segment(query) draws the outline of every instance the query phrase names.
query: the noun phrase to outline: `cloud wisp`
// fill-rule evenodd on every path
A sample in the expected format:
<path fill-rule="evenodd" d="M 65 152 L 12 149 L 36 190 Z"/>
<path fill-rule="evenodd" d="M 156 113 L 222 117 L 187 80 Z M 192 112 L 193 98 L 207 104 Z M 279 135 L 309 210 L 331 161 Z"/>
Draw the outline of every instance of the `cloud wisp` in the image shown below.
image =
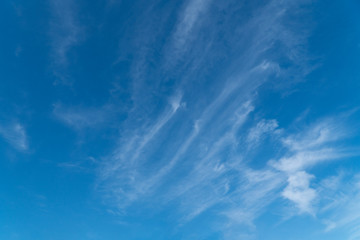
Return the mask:
<path fill-rule="evenodd" d="M 87 1 L 65 0 L 25 1 L 18 4 L 11 0 L 0 3 L 6 11 L 2 43 L 2 62 L 0 88 L 0 151 L 2 162 L 0 204 L 5 203 L 7 227 L 1 229 L 0 238 L 9 239 L 22 236 L 44 239 L 55 234 L 65 239 L 79 238 L 100 239 L 186 239 L 267 240 L 297 238 L 312 240 L 341 238 L 347 240 L 360 239 L 360 130 L 360 86 L 358 81 L 360 57 L 360 29 L 357 23 L 356 4 L 339 0 L 333 2 L 305 0 L 183 0 L 179 1 L 149 0 L 124 1 L 120 0 Z M 19 192 L 19 187 L 41 195 L 36 203 L 33 196 Z M 12 229 L 22 229 L 22 235 L 12 235 Z M 94 225 L 94 220 L 100 220 L 101 224 Z M 25 214 L 29 221 L 21 221 Z"/>
<path fill-rule="evenodd" d="M 76 10 L 75 2 L 71 0 L 66 0 L 62 1 L 58 0 L 50 0 L 50 8 L 52 16 L 52 20 L 49 27 L 50 27 L 49 34 L 51 38 L 52 43 L 51 44 L 51 56 L 53 64 L 54 71 L 54 75 L 59 79 L 59 83 L 66 84 L 70 84 L 67 74 L 66 70 L 69 64 L 68 55 L 72 48 L 78 44 L 83 39 L 84 35 L 84 31 L 79 22 L 76 15 Z"/>
<path fill-rule="evenodd" d="M 28 139 L 24 126 L 16 122 L 15 122 L 8 124 L 4 125 L 0 125 L 0 135 L 10 144 L 16 149 L 20 151 L 24 151 L 28 150 L 29 146 L 28 143 Z"/>
<path fill-rule="evenodd" d="M 183 214 L 183 221 L 190 221 L 216 205 L 224 205 L 221 211 L 222 216 L 242 222 L 238 213 L 247 211 L 246 216 L 252 215 L 251 219 L 255 219 L 264 207 L 263 199 L 270 196 L 274 197 L 275 190 L 284 183 L 283 175 L 267 169 L 256 173 L 241 162 L 247 153 L 239 153 L 238 146 L 260 142 L 265 135 L 271 132 L 276 132 L 279 124 L 276 120 L 263 120 L 249 132 L 242 128 L 255 108 L 252 103 L 255 98 L 256 89 L 278 73 L 286 74 L 268 52 L 275 42 L 280 42 L 282 47 L 294 51 L 299 48 L 292 40 L 293 36 L 290 30 L 286 29 L 287 34 L 278 34 L 284 27 L 282 18 L 287 10 L 297 6 L 273 1 L 255 10 L 258 14 L 240 26 L 236 33 L 243 41 L 247 41 L 241 33 L 251 36 L 247 50 L 235 59 L 235 63 L 226 70 L 227 74 L 213 81 L 223 83 L 216 93 L 200 106 L 196 99 L 187 94 L 188 83 L 184 81 L 175 85 L 183 87 L 179 91 L 184 93 L 181 98 L 176 98 L 157 116 L 147 119 L 146 115 L 137 104 L 133 108 L 129 119 L 134 119 L 136 115 L 144 117 L 136 127 L 129 121 L 119 141 L 119 145 L 99 169 L 98 188 L 112 204 L 124 210 L 133 204 L 150 201 L 154 199 L 165 205 L 181 199 L 183 203 L 179 214 Z M 190 44 L 189 39 L 191 34 L 196 34 L 195 29 L 211 3 L 204 0 L 188 1 L 177 23 L 174 34 L 171 39 L 174 48 L 186 55 L 186 44 Z M 241 175 L 246 173 L 254 172 L 252 176 L 265 177 L 258 183 Z M 248 207 L 249 211 L 236 205 L 242 202 Z M 210 32 L 219 31 L 220 26 L 215 26 Z M 181 102 L 186 102 L 181 112 Z M 227 35 L 230 41 L 234 36 Z M 274 11 L 279 14 L 269 14 Z M 297 61 L 294 56 L 291 61 Z M 206 68 L 206 62 L 201 66 Z M 242 66 L 235 69 L 235 65 Z M 196 200 L 192 196 L 199 196 Z M 183 176 L 178 176 L 180 171 Z"/>
<path fill-rule="evenodd" d="M 178 20 L 172 39 L 173 55 L 181 55 L 181 51 L 182 52 L 186 51 L 187 47 L 186 45 L 189 41 L 189 39 L 195 27 L 201 22 L 201 18 L 205 13 L 207 9 L 211 3 L 211 0 L 188 0 L 184 9 L 181 13 Z"/>
<path fill-rule="evenodd" d="M 359 151 L 354 151 L 354 149 L 341 147 L 339 143 L 349 137 L 348 130 L 343 126 L 338 123 L 345 120 L 335 117 L 333 118 L 326 118 L 319 121 L 301 132 L 287 136 L 282 139 L 282 144 L 288 149 L 284 156 L 277 160 L 273 160 L 269 161 L 269 165 L 282 172 L 288 176 L 288 183 L 286 187 L 282 192 L 282 196 L 295 204 L 300 213 L 307 213 L 315 215 L 317 211 L 315 207 L 315 203 L 318 199 L 318 194 L 317 190 L 311 187 L 311 181 L 316 177 L 306 172 L 313 167 L 326 162 L 343 159 L 358 155 Z"/>
<path fill-rule="evenodd" d="M 154 79 L 154 86 L 161 88 L 171 86 L 170 97 L 160 94 L 155 98 L 144 83 L 147 69 L 145 58 L 135 64 L 141 64 L 141 79 L 137 74 L 134 80 L 133 105 L 126 121 L 121 126 L 121 134 L 113 152 L 104 157 L 98 169 L 97 190 L 102 193 L 106 202 L 124 214 L 135 206 L 153 206 L 156 202 L 157 210 L 175 205 L 177 220 L 181 226 L 205 214 L 221 216 L 222 222 L 218 225 L 230 235 L 235 236 L 238 225 L 254 228 L 254 221 L 266 211 L 266 207 L 277 201 L 289 202 L 298 214 L 310 214 L 315 216 L 318 210 L 315 205 L 319 198 L 318 190 L 312 185 L 318 176 L 308 171 L 319 164 L 356 155 L 353 151 L 335 145 L 347 138 L 347 133 L 330 118 L 321 120 L 294 133 L 294 128 L 282 128 L 281 123 L 273 117 L 265 118 L 259 121 L 255 114 L 261 111 L 256 104 L 258 93 L 265 84 L 282 85 L 284 79 L 291 78 L 295 75 L 299 78 L 305 77 L 312 70 L 307 61 L 311 57 L 306 54 L 306 34 L 285 24 L 292 14 L 301 12 L 301 6 L 308 1 L 287 2 L 271 1 L 252 10 L 254 14 L 242 21 L 233 31 L 222 36 L 225 42 L 235 42 L 238 38 L 240 43 L 234 43 L 232 62 L 218 74 L 203 80 L 199 71 L 208 68 L 212 60 L 223 53 L 214 50 L 211 42 L 221 33 L 222 26 L 214 24 L 206 33 L 194 31 L 201 27 L 209 27 L 200 19 L 212 8 L 210 0 L 187 1 L 171 36 L 166 38 L 164 49 L 165 53 L 159 64 L 161 73 L 171 56 L 181 72 L 185 68 L 184 75 L 178 76 L 178 82 Z M 253 154 L 267 141 L 281 150 L 272 149 L 273 159 L 264 159 Z M 199 59 L 198 52 L 188 51 L 192 46 L 208 45 L 208 50 L 194 66 L 188 67 Z M 209 89 L 192 91 L 200 81 L 209 85 Z M 215 15 L 225 22 L 231 17 L 236 18 L 235 9 L 229 16 Z M 210 41 L 205 43 L 204 36 L 209 32 Z M 168 74 L 175 65 L 165 69 L 164 74 Z M 144 95 L 145 104 L 139 93 L 150 92 Z M 169 79 L 161 74 L 158 79 Z M 294 125 L 302 121 L 298 118 Z"/>
<path fill-rule="evenodd" d="M 74 107 L 67 107 L 61 104 L 54 104 L 53 115 L 59 120 L 70 127 L 75 128 L 73 129 L 79 130 L 89 128 L 95 128 L 107 124 L 111 118 L 115 111 L 114 111 L 113 107 L 109 105 L 105 105 L 101 107 L 97 108 L 87 108 L 78 106 Z"/>

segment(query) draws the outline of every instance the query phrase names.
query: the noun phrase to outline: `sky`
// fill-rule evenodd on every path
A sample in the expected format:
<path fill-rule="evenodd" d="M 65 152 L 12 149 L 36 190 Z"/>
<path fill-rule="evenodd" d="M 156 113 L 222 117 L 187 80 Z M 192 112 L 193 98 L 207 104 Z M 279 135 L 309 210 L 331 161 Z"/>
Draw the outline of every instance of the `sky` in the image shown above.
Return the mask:
<path fill-rule="evenodd" d="M 290 0 L 183 0 L 175 1 L 153 0 L 2 0 L 0 7 L 0 240 L 280 240 L 360 240 L 360 1 Z"/>

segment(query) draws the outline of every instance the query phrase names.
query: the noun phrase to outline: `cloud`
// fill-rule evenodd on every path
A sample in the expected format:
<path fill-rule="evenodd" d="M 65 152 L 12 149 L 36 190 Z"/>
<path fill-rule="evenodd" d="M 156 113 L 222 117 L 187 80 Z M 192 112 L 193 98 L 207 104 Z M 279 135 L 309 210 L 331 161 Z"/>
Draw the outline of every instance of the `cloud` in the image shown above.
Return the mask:
<path fill-rule="evenodd" d="M 316 165 L 322 162 L 334 160 L 343 158 L 351 156 L 355 154 L 348 151 L 340 149 L 330 148 L 320 148 L 322 149 L 312 150 L 313 151 L 306 150 L 297 152 L 292 155 L 288 157 L 284 157 L 280 159 L 276 162 L 272 162 L 272 166 L 279 170 L 290 173 L 305 169 Z"/>
<path fill-rule="evenodd" d="M 302 212 L 313 214 L 313 207 L 312 205 L 315 200 L 317 196 L 316 190 L 310 187 L 310 181 L 315 177 L 303 171 L 299 171 L 289 176 L 288 180 L 288 184 L 282 193 L 282 196 L 286 198 L 295 203 L 299 210 Z"/>
<path fill-rule="evenodd" d="M 66 107 L 61 104 L 55 104 L 54 106 L 53 113 L 56 118 L 67 125 L 75 129 L 80 130 L 85 128 L 96 127 L 100 126 L 108 122 L 114 112 L 111 106 L 106 105 L 100 108 L 95 108 L 73 107 Z"/>
<path fill-rule="evenodd" d="M 66 0 L 62 1 L 56 0 L 51 0 L 51 8 L 54 20 L 51 23 L 51 31 L 50 33 L 53 38 L 53 46 L 54 60 L 59 64 L 67 64 L 67 54 L 70 49 L 79 42 L 81 29 L 79 24 L 76 19 L 74 12 L 74 2 L 71 0 Z"/>
<path fill-rule="evenodd" d="M 278 128 L 278 124 L 277 120 L 271 119 L 273 120 L 268 120 L 262 119 L 261 121 L 257 123 L 257 124 L 254 128 L 250 129 L 249 133 L 247 137 L 247 141 L 250 143 L 255 144 L 259 142 L 265 134 L 270 133 L 270 134 L 274 132 Z"/>
<path fill-rule="evenodd" d="M 342 119 L 330 118 L 321 120 L 299 133 L 290 135 L 282 139 L 282 143 L 288 150 L 285 156 L 276 161 L 269 161 L 270 165 L 277 169 L 288 173 L 306 169 L 322 162 L 348 157 L 358 153 L 356 153 L 350 149 L 344 148 L 334 144 L 349 137 L 345 129 L 339 122 L 343 121 Z M 338 121 L 338 125 L 334 123 Z"/>
<path fill-rule="evenodd" d="M 182 156 L 186 152 L 193 142 L 199 133 L 199 127 L 200 129 L 198 122 L 195 122 L 193 129 L 193 130 L 189 136 L 186 140 L 181 146 L 175 154 L 173 158 L 169 161 L 169 163 L 158 170 L 158 173 L 148 180 L 146 185 L 149 185 L 145 188 L 148 188 L 156 183 L 172 170 L 178 162 Z"/>
<path fill-rule="evenodd" d="M 164 128 L 173 121 L 175 116 L 181 108 L 183 104 L 181 103 L 182 95 L 177 93 L 169 99 L 169 104 L 155 121 L 146 124 L 141 128 L 136 129 L 124 137 L 118 146 L 110 157 L 108 162 L 101 166 L 99 183 L 100 187 L 110 192 L 110 195 L 118 195 L 120 191 L 122 196 L 118 198 L 117 206 L 125 206 L 132 202 L 137 200 L 139 196 L 143 195 L 151 186 L 155 184 L 162 174 L 166 174 L 166 170 L 165 166 L 161 171 L 159 170 L 157 176 L 148 177 L 145 182 L 142 175 L 139 175 L 139 171 L 143 170 L 143 165 L 147 163 L 148 159 L 143 155 L 149 151 L 151 152 L 150 146 L 157 143 L 159 140 L 155 138 L 162 133 Z M 176 162 L 176 156 L 172 161 Z M 171 164 L 166 168 L 170 168 Z"/>
<path fill-rule="evenodd" d="M 15 148 L 20 151 L 24 151 L 28 150 L 29 146 L 28 145 L 28 139 L 24 126 L 19 123 L 16 122 L 4 125 L 0 125 L 0 135 L 10 144 Z"/>
<path fill-rule="evenodd" d="M 173 36 L 173 41 L 175 52 L 180 52 L 185 50 L 186 48 L 185 44 L 188 42 L 189 38 L 192 33 L 195 26 L 200 21 L 199 19 L 205 12 L 212 0 L 188 0 L 186 6 L 181 14 L 177 24 L 175 32 Z"/>
<path fill-rule="evenodd" d="M 347 137 L 349 134 L 343 126 L 338 123 L 342 121 L 342 117 L 338 118 L 327 118 L 323 119 L 319 122 L 314 124 L 305 131 L 297 135 L 293 135 L 283 139 L 283 143 L 288 146 L 291 150 L 298 151 L 306 149 L 314 149 L 323 145 L 328 144 Z"/>
<path fill-rule="evenodd" d="M 253 226 L 254 220 L 258 217 L 265 211 L 267 206 L 271 204 L 277 197 L 277 192 L 283 184 L 285 179 L 282 175 L 270 169 L 254 170 L 250 168 L 245 168 L 245 170 L 239 172 L 243 177 L 236 190 L 230 196 L 234 204 L 224 213 L 230 214 L 230 219 L 233 220 L 235 216 L 235 222 L 230 222 L 231 225 L 244 224 L 249 226 Z"/>
<path fill-rule="evenodd" d="M 210 6 L 210 1 L 187 1 L 184 10 L 180 12 L 174 31 L 165 45 L 165 64 L 170 58 L 180 66 L 173 71 L 182 73 L 173 77 L 179 81 L 171 84 L 173 97 L 160 100 L 151 98 L 152 87 L 168 87 L 169 82 L 163 85 L 158 81 L 173 75 L 160 69 L 161 74 L 154 76 L 145 72 L 152 67 L 147 60 L 148 55 L 134 64 L 140 67 L 141 76 L 135 75 L 134 94 L 136 99 L 140 99 L 129 112 L 127 121 L 122 127 L 121 135 L 113 151 L 107 155 L 98 170 L 97 188 L 101 193 L 107 203 L 119 210 L 125 212 L 135 206 L 155 205 L 160 209 L 176 205 L 174 213 L 183 225 L 206 213 L 225 217 L 224 224 L 220 224 L 225 230 L 242 225 L 251 226 L 270 204 L 283 195 L 308 212 L 311 208 L 312 198 L 311 177 L 302 185 L 296 185 L 293 179 L 297 176 L 311 176 L 302 169 L 309 167 L 311 162 L 319 163 L 314 154 L 327 153 L 325 149 L 333 149 L 326 143 L 332 143 L 336 140 L 326 142 L 320 138 L 316 144 L 313 136 L 281 133 L 276 119 L 262 120 L 249 130 L 247 122 L 252 120 L 252 113 L 256 111 L 255 100 L 260 86 L 274 78 L 287 77 L 296 72 L 298 76 L 303 76 L 307 70 L 306 57 L 295 52 L 305 53 L 306 41 L 302 42 L 303 38 L 297 39 L 295 33 L 285 25 L 284 18 L 298 6 L 287 2 L 272 1 L 253 10 L 252 14 L 223 36 L 222 25 L 216 25 L 217 21 L 238 20 L 238 12 L 230 10 L 230 15 L 225 16 L 214 10 L 213 23 L 206 33 L 195 32 Z M 275 143 L 279 140 L 286 150 L 284 155 L 266 164 L 248 155 L 246 150 L 248 145 L 263 141 L 267 134 L 278 133 Z M 207 69 L 215 67 L 213 63 L 226 54 L 226 60 L 231 59 L 231 64 L 216 66 L 221 74 L 210 76 L 201 74 Z M 232 46 L 231 50 L 224 48 L 224 54 L 209 43 L 221 35 L 221 40 Z M 289 170 L 288 162 L 293 162 L 296 157 L 301 164 L 293 170 Z M 284 58 L 291 58 L 289 66 L 284 70 L 279 63 Z M 312 160 L 305 164 L 303 155 L 306 151 L 311 152 Z M 252 159 L 260 164 L 256 170 L 247 165 Z M 304 149 L 297 148 L 301 139 L 311 147 Z M 307 193 L 308 200 L 301 201 L 297 192 Z M 155 79 L 149 88 L 144 81 L 153 77 Z M 199 89 L 200 83 L 210 85 L 205 89 Z M 199 51 L 205 44 L 208 48 L 203 52 Z M 291 66 L 299 63 L 300 69 Z M 336 149 L 339 157 L 342 152 Z M 182 61 L 178 60 L 186 55 Z"/>
<path fill-rule="evenodd" d="M 340 230 L 344 239 L 353 240 L 358 239 L 359 235 L 360 219 L 360 207 L 359 203 L 360 199 L 360 180 L 359 174 L 354 174 L 352 170 L 344 172 L 342 171 L 336 175 L 327 177 L 328 178 L 323 179 L 317 189 L 322 198 L 319 199 L 321 207 L 319 211 L 319 217 L 324 225 L 324 233 L 331 234 L 335 231 Z"/>
<path fill-rule="evenodd" d="M 69 51 L 75 46 L 79 44 L 84 37 L 84 31 L 77 18 L 76 13 L 76 8 L 74 0 L 50 0 L 50 6 L 52 17 L 52 21 L 50 21 L 50 30 L 49 34 L 51 38 L 51 47 L 52 45 L 51 54 L 54 71 L 54 75 L 59 78 L 60 82 L 64 84 L 70 84 L 66 71 L 66 69 L 69 63 L 68 58 Z"/>
<path fill-rule="evenodd" d="M 298 209 L 300 213 L 307 213 L 315 215 L 317 210 L 313 204 L 318 200 L 319 196 L 318 190 L 310 187 L 311 182 L 316 176 L 306 173 L 310 168 L 322 163 L 329 161 L 348 158 L 349 157 L 359 155 L 359 152 L 352 149 L 342 147 L 339 143 L 349 137 L 346 129 L 341 123 L 346 121 L 341 117 L 329 117 L 320 120 L 295 134 L 291 134 L 282 139 L 282 143 L 286 150 L 284 156 L 276 160 L 268 161 L 269 165 L 282 172 L 288 176 L 288 183 L 282 193 L 283 197 L 293 202 Z M 300 124 L 296 120 L 295 124 Z"/>
<path fill-rule="evenodd" d="M 148 131 L 143 137 L 132 158 L 133 160 L 137 158 L 142 150 L 154 137 L 164 126 L 176 113 L 181 105 L 181 100 L 182 96 L 179 94 L 177 94 L 173 97 L 172 97 L 170 101 L 171 109 L 164 112 L 164 113 L 158 120 Z"/>

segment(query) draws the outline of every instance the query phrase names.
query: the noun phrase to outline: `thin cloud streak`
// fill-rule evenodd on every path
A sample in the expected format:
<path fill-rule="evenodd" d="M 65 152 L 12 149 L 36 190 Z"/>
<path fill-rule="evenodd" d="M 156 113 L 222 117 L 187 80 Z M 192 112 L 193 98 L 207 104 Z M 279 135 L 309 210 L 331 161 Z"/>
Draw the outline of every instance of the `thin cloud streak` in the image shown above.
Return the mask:
<path fill-rule="evenodd" d="M 320 200 L 321 206 L 318 213 L 320 219 L 321 218 L 324 225 L 324 232 L 327 234 L 331 234 L 338 230 L 343 230 L 348 236 L 344 235 L 344 239 L 353 240 L 357 239 L 359 237 L 360 215 L 359 213 L 360 209 L 359 200 L 360 202 L 360 177 L 358 174 L 354 174 L 350 171 L 345 172 L 341 172 L 337 175 L 329 177 L 321 181 L 321 185 L 316 190 L 323 196 Z"/>
<path fill-rule="evenodd" d="M 16 122 L 4 125 L 0 125 L 0 135 L 10 144 L 16 149 L 20 151 L 24 151 L 28 150 L 29 146 L 28 145 L 28 139 L 24 126 Z"/>
<path fill-rule="evenodd" d="M 66 0 L 62 1 L 56 0 L 51 0 L 51 8 L 54 19 L 51 23 L 51 27 L 50 34 L 53 39 L 53 46 L 54 60 L 57 64 L 62 65 L 66 65 L 68 61 L 67 60 L 67 55 L 69 50 L 79 42 L 81 29 L 75 17 L 74 10 L 74 4 L 72 0 Z"/>
<path fill-rule="evenodd" d="M 155 117 L 150 117 L 137 105 L 132 109 L 130 119 L 134 116 L 143 116 L 142 122 L 135 128 L 130 122 L 126 125 L 129 129 L 119 139 L 120 143 L 99 169 L 98 190 L 106 194 L 106 200 L 119 209 L 124 210 L 136 203 L 148 203 L 155 200 L 160 206 L 177 203 L 181 206 L 178 213 L 183 224 L 196 218 L 214 206 L 222 206 L 215 214 L 225 216 L 229 223 L 223 229 L 230 229 L 238 224 L 252 225 L 253 221 L 260 216 L 266 207 L 281 196 L 280 189 L 288 185 L 284 195 L 291 199 L 300 186 L 302 191 L 308 191 L 306 184 L 299 186 L 289 185 L 289 173 L 280 166 L 288 158 L 296 156 L 296 149 L 289 149 L 283 157 L 271 162 L 258 171 L 253 170 L 242 160 L 248 156 L 251 146 L 261 142 L 267 134 L 277 134 L 275 141 L 283 140 L 283 146 L 294 145 L 279 136 L 284 132 L 279 129 L 280 125 L 276 119 L 264 120 L 249 131 L 242 128 L 256 109 L 255 103 L 257 90 L 275 76 L 283 78 L 295 73 L 299 76 L 305 76 L 309 68 L 306 61 L 307 57 L 297 53 L 304 53 L 306 35 L 295 41 L 297 35 L 285 27 L 284 16 L 298 7 L 299 3 L 271 1 L 255 11 L 256 15 L 238 27 L 234 34 L 248 44 L 235 59 L 222 75 L 212 80 L 221 85 L 213 85 L 216 90 L 212 95 L 207 96 L 203 104 L 198 103 L 202 95 L 191 98 L 187 92 L 190 83 L 185 80 L 195 73 L 190 71 L 175 87 L 183 93 L 181 100 L 170 103 L 171 109 L 167 108 Z M 199 18 L 205 15 L 210 2 L 201 0 L 188 3 L 170 41 L 170 45 L 174 49 L 168 48 L 162 66 L 168 65 L 166 61 L 177 62 L 181 54 L 187 57 L 183 64 L 191 63 L 196 57 L 193 53 L 186 53 L 188 43 L 191 48 L 191 34 L 200 34 L 194 30 L 202 24 Z M 280 57 L 269 54 L 275 45 L 279 45 L 285 58 L 295 64 L 301 64 L 301 69 L 293 68 L 282 69 L 276 59 Z M 206 60 L 197 67 L 207 69 Z M 178 179 L 173 179 L 177 172 L 183 173 Z M 215 53 L 204 54 L 211 59 Z M 181 101 L 186 103 L 180 113 Z M 214 33 L 219 25 L 208 31 Z M 178 54 L 175 46 L 180 46 Z M 308 151 L 320 150 L 312 148 Z M 234 36 L 226 35 L 230 39 Z M 300 167 L 295 172 L 301 171 Z M 152 161 L 153 155 L 156 160 Z"/>
<path fill-rule="evenodd" d="M 54 117 L 70 127 L 75 128 L 73 129 L 80 130 L 86 128 L 92 128 L 101 126 L 107 123 L 112 116 L 115 112 L 112 106 L 108 105 L 103 106 L 98 108 L 87 108 L 79 106 L 65 106 L 61 104 L 54 104 L 53 113 Z"/>
<path fill-rule="evenodd" d="M 313 209 L 313 201 L 317 198 L 317 194 L 316 190 L 310 187 L 310 181 L 315 177 L 303 171 L 299 171 L 289 176 L 288 180 L 288 184 L 282 193 L 283 197 L 295 203 L 302 213 L 303 212 L 313 214 L 314 210 Z"/>
<path fill-rule="evenodd" d="M 148 146 L 167 124 L 171 121 L 182 106 L 181 101 L 182 97 L 181 94 L 176 94 L 169 101 L 170 108 L 165 109 L 158 119 L 149 127 L 145 125 L 143 129 L 139 129 L 142 134 L 140 135 L 135 132 L 122 144 L 115 151 L 109 162 L 106 162 L 101 169 L 101 175 L 100 184 L 114 194 L 118 191 L 123 192 L 123 187 L 121 186 L 110 189 L 114 187 L 110 182 L 110 188 L 106 187 L 108 181 L 112 181 L 116 179 L 123 182 L 123 185 L 129 187 L 128 193 L 123 193 L 124 202 L 119 205 L 127 205 L 132 201 L 136 200 L 138 196 L 144 193 L 146 187 L 137 179 L 139 178 L 137 169 L 141 168 L 143 164 L 147 163 L 147 159 L 142 158 L 144 149 Z M 117 176 L 122 174 L 121 181 Z M 105 182 L 105 186 L 101 184 Z"/>
<path fill-rule="evenodd" d="M 358 156 L 360 152 L 353 149 L 341 147 L 337 144 L 348 137 L 347 131 L 343 125 L 334 123 L 344 122 L 338 117 L 333 118 L 326 118 L 321 120 L 304 130 L 296 134 L 293 134 L 283 138 L 282 143 L 288 150 L 285 155 L 277 160 L 272 160 L 268 162 L 270 166 L 284 173 L 288 176 L 288 183 L 282 193 L 282 196 L 294 203 L 300 214 L 305 213 L 316 215 L 317 211 L 314 205 L 315 201 L 319 198 L 317 190 L 310 186 L 311 181 L 317 177 L 306 172 L 311 168 L 325 162 L 330 161 L 344 159 L 354 156 Z"/>
<path fill-rule="evenodd" d="M 197 22 L 202 22 L 198 20 L 205 12 L 212 0 L 187 0 L 187 4 L 178 21 L 174 35 L 172 36 L 173 40 L 173 44 L 175 55 L 181 54 L 182 51 L 185 51 L 186 45 L 193 30 Z"/>
<path fill-rule="evenodd" d="M 53 72 L 58 79 L 54 82 L 55 84 L 59 83 L 67 85 L 71 85 L 72 83 L 69 78 L 67 71 L 69 63 L 69 53 L 72 49 L 74 47 L 79 44 L 84 37 L 84 30 L 80 24 L 77 18 L 76 13 L 76 6 L 74 0 L 50 0 L 50 8 L 52 16 L 52 20 L 49 25 L 49 35 L 51 39 L 51 56 Z"/>

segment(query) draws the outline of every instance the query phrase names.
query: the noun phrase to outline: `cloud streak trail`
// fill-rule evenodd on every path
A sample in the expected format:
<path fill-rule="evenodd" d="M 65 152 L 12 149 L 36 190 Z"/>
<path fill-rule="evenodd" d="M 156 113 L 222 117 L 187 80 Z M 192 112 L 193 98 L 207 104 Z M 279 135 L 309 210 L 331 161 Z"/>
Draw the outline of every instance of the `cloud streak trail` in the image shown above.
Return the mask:
<path fill-rule="evenodd" d="M 150 204 L 154 201 L 161 206 L 177 203 L 180 222 L 184 224 L 206 213 L 216 205 L 218 210 L 212 214 L 225 217 L 225 221 L 221 225 L 223 230 L 228 232 L 230 239 L 234 237 L 236 226 L 245 225 L 251 228 L 256 218 L 260 216 L 270 204 L 283 198 L 294 204 L 299 213 L 315 214 L 313 203 L 318 197 L 317 190 L 311 185 L 316 176 L 307 172 L 311 167 L 326 161 L 345 158 L 355 154 L 347 149 L 335 148 L 332 144 L 342 140 L 345 134 L 328 120 L 323 121 L 295 134 L 288 133 L 277 119 L 258 119 L 259 111 L 256 104 L 258 93 L 268 83 L 288 86 L 285 80 L 295 75 L 301 79 L 312 70 L 307 61 L 312 57 L 306 54 L 306 33 L 298 37 L 300 31 L 295 31 L 285 24 L 293 12 L 297 13 L 306 1 L 289 2 L 285 1 L 271 1 L 252 10 L 254 15 L 241 22 L 232 33 L 225 34 L 224 39 L 229 42 L 239 39 L 239 43 L 234 43 L 232 60 L 220 74 L 208 80 L 201 80 L 210 85 L 209 89 L 199 89 L 195 93 L 188 91 L 198 84 L 196 71 L 203 69 L 221 53 L 215 52 L 212 40 L 221 29 L 221 25 L 208 29 L 209 42 L 205 42 L 204 33 L 200 30 L 207 28 L 207 11 L 215 11 L 212 1 L 196 0 L 187 2 L 163 48 L 164 55 L 158 69 L 171 76 L 170 71 L 184 71 L 178 82 L 173 83 L 171 107 L 167 98 L 167 106 L 153 115 L 142 110 L 137 103 L 132 110 L 125 125 L 127 129 L 120 138 L 118 147 L 106 159 L 99 169 L 98 188 L 107 195 L 105 199 L 123 211 L 137 204 Z M 256 151 L 269 138 L 283 153 L 271 159 L 259 160 L 255 170 L 251 165 Z M 207 51 L 200 57 L 197 51 L 201 45 L 206 45 Z M 132 124 L 131 120 L 136 119 L 141 115 L 140 125 Z M 156 86 L 161 86 L 167 81 L 155 79 Z M 203 59 L 193 67 L 188 67 L 198 59 Z M 235 9 L 233 15 L 223 17 L 223 21 L 235 16 Z M 149 104 L 151 110 L 156 109 L 154 102 Z M 292 67 L 284 67 L 284 62 L 290 62 Z M 256 120 L 257 124 L 250 126 L 250 122 Z M 178 92 L 183 93 L 179 98 Z"/>
<path fill-rule="evenodd" d="M 28 139 L 24 126 L 16 122 L 15 122 L 8 124 L 4 125 L 0 125 L 0 136 L 1 136 L 10 144 L 16 149 L 20 151 L 24 151 L 28 150 L 29 146 L 28 143 Z"/>

